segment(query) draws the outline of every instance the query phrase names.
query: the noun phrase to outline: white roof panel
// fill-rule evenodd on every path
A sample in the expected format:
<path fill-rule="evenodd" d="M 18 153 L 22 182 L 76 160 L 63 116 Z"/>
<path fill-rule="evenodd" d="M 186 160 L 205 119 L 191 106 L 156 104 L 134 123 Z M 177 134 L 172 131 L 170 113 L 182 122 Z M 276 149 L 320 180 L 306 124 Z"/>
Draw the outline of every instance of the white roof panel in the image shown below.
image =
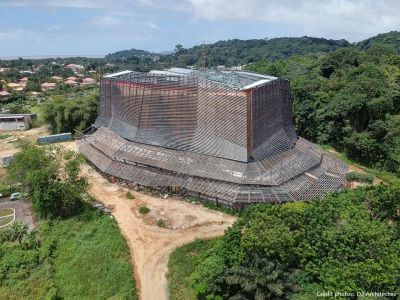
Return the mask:
<path fill-rule="evenodd" d="M 124 71 L 123 71 L 115 73 L 110 74 L 103 76 L 106 78 L 111 78 L 127 74 L 131 73 L 134 71 L 126 70 Z"/>

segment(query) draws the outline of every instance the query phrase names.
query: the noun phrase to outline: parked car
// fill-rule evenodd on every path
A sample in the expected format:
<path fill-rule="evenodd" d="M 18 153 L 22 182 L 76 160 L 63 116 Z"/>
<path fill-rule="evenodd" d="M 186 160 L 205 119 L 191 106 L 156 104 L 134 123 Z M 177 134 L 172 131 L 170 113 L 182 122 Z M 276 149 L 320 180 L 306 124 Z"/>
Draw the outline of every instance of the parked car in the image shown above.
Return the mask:
<path fill-rule="evenodd" d="M 21 193 L 17 192 L 15 192 L 10 195 L 10 200 L 12 201 L 19 200 L 21 196 Z"/>

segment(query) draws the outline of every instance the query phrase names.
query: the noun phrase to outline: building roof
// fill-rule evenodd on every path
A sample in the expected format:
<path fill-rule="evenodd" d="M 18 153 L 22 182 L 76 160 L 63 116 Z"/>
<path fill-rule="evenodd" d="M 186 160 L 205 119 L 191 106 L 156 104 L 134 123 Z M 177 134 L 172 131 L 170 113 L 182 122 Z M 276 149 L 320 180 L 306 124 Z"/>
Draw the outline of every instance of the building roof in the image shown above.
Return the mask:
<path fill-rule="evenodd" d="M 70 79 L 71 80 L 66 80 L 65 83 L 68 84 L 75 85 L 73 84 L 77 84 L 79 83 L 74 80 Z"/>
<path fill-rule="evenodd" d="M 207 69 L 197 70 L 182 68 L 171 68 L 164 70 L 151 70 L 148 74 L 155 76 L 190 76 L 202 78 L 230 87 L 241 90 L 249 90 L 279 78 L 275 77 L 248 72 L 227 70 L 229 71 L 221 70 Z M 124 80 L 128 80 L 132 77 L 134 77 L 138 74 L 145 74 L 147 73 L 139 73 L 128 70 L 104 76 L 106 78 L 120 78 Z"/>
<path fill-rule="evenodd" d="M 7 86 L 11 88 L 16 88 L 21 86 L 21 84 L 19 83 L 8 83 Z"/>
<path fill-rule="evenodd" d="M 0 96 L 6 96 L 10 95 L 10 93 L 6 91 L 0 91 Z"/>
<path fill-rule="evenodd" d="M 132 73 L 136 73 L 136 72 L 128 70 L 123 71 L 109 74 L 104 76 L 106 78 L 112 78 L 117 77 L 128 74 Z"/>
<path fill-rule="evenodd" d="M 51 87 L 55 87 L 56 85 L 56 83 L 52 83 L 46 82 L 44 83 L 42 83 L 41 86 L 42 88 Z"/>
<path fill-rule="evenodd" d="M 12 118 L 29 117 L 33 118 L 37 117 L 37 113 L 29 113 L 25 114 L 0 114 L 0 118 L 4 119 L 5 118 Z"/>

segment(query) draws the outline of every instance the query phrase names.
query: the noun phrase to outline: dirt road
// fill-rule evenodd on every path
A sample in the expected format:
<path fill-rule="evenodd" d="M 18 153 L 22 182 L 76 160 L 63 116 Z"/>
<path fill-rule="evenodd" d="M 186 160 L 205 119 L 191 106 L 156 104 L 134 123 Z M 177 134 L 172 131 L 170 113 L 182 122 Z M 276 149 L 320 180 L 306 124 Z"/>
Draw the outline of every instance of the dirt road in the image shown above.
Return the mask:
<path fill-rule="evenodd" d="M 140 299 L 145 300 L 163 300 L 168 298 L 166 275 L 169 255 L 175 248 L 199 238 L 209 238 L 221 235 L 234 222 L 235 218 L 219 212 L 212 211 L 201 206 L 175 199 L 164 199 L 141 193 L 133 192 L 135 199 L 130 200 L 125 197 L 128 190 L 109 182 L 86 164 L 83 168 L 83 173 L 89 178 L 91 185 L 90 194 L 110 209 L 129 244 L 134 263 L 137 285 L 140 290 Z M 138 211 L 140 206 L 147 206 L 151 211 L 146 215 L 141 215 Z M 167 228 L 160 228 L 154 223 L 161 218 L 167 222 Z"/>

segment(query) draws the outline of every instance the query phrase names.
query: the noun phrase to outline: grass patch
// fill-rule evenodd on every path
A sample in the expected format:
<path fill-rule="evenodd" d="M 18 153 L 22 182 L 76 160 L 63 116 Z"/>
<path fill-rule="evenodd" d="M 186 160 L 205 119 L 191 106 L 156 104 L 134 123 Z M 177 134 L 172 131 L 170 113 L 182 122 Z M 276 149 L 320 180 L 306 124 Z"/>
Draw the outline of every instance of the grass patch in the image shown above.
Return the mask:
<path fill-rule="evenodd" d="M 134 199 L 135 199 L 135 197 L 131 191 L 127 191 L 126 194 L 126 198 L 131 200 Z"/>
<path fill-rule="evenodd" d="M 380 179 L 389 184 L 396 184 L 400 183 L 400 178 L 395 174 L 390 172 L 377 169 L 373 168 L 370 168 L 360 164 L 347 157 L 348 156 L 344 153 L 339 152 L 329 145 L 320 145 L 324 151 L 326 151 L 334 155 L 341 160 L 347 164 L 352 165 L 353 165 L 374 176 Z"/>
<path fill-rule="evenodd" d="M 4 299 L 137 299 L 136 295 L 130 261 L 129 249 L 114 220 L 108 216 L 88 206 L 78 215 L 66 220 L 40 221 L 39 226 L 39 232 L 41 239 L 41 245 L 38 249 L 24 250 L 18 245 L 9 245 L 5 243 L 0 247 L 0 296 Z"/>
<path fill-rule="evenodd" d="M 5 139 L 10 137 L 13 135 L 7 134 L 0 134 L 0 140 L 3 139 Z"/>
<path fill-rule="evenodd" d="M 190 277 L 199 263 L 199 259 L 210 247 L 215 240 L 198 240 L 177 249 L 170 256 L 168 264 L 168 272 L 167 276 L 169 291 L 169 300 L 179 300 L 183 299 L 188 300 L 197 300 L 194 290 L 191 287 L 191 279 Z"/>
<path fill-rule="evenodd" d="M 4 217 L 0 219 L 0 226 L 9 225 L 11 225 L 11 221 L 12 222 L 14 217 L 13 216 L 13 215 L 5 217 Z M 0 228 L 0 230 L 6 228 L 8 227 L 3 227 L 5 228 Z"/>
<path fill-rule="evenodd" d="M 353 171 L 346 174 L 346 179 L 351 182 L 357 182 L 369 184 L 372 184 L 374 179 L 374 176 L 370 174 L 366 174 L 355 172 L 354 173 Z"/>
<path fill-rule="evenodd" d="M 4 217 L 5 216 L 14 214 L 14 210 L 10 208 L 4 208 L 0 209 L 0 217 Z"/>
<path fill-rule="evenodd" d="M 139 209 L 139 213 L 143 214 L 147 214 L 151 211 L 150 210 L 149 208 L 145 206 L 141 206 Z"/>

